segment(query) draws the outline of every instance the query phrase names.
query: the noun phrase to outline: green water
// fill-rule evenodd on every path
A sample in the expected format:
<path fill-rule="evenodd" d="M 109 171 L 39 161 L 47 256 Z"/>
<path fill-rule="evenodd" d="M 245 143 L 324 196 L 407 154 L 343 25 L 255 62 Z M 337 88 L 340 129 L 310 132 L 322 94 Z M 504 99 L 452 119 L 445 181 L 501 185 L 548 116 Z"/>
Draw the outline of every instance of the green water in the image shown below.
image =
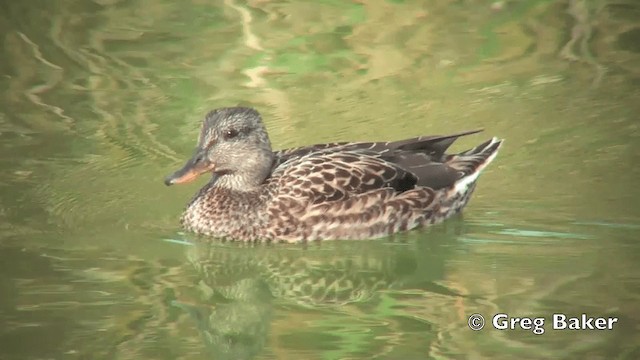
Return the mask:
<path fill-rule="evenodd" d="M 370 1 L 238 1 L 32 0 L 0 3 L 0 359 L 519 359 L 640 359 L 640 167 L 640 47 L 640 4 L 634 0 L 602 1 Z M 218 243 L 189 245 L 194 237 L 180 232 L 178 218 L 185 204 L 204 181 L 167 189 L 161 181 L 187 158 L 195 144 L 201 117 L 212 108 L 240 104 L 256 107 L 263 115 L 276 149 L 330 141 L 383 140 L 484 128 L 486 132 L 453 145 L 461 151 L 494 135 L 507 139 L 499 155 L 483 175 L 464 216 L 432 228 L 408 233 L 399 239 L 250 248 Z M 563 331 L 551 329 L 553 313 L 619 318 L 612 330 Z M 516 317 L 546 317 L 545 333 L 537 336 L 530 330 L 495 330 L 489 321 L 496 312 Z M 488 323 L 482 331 L 470 331 L 466 319 L 475 312 L 484 315 Z"/>

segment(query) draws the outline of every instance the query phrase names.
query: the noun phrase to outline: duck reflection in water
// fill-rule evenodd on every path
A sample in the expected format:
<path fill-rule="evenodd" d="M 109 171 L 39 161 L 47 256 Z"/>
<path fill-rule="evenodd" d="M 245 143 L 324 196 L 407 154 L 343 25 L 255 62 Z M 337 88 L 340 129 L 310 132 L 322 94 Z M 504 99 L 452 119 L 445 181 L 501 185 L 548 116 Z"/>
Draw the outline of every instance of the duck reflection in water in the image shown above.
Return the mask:
<path fill-rule="evenodd" d="M 205 343 L 217 359 L 250 359 L 260 353 L 267 342 L 274 311 L 280 306 L 291 306 L 322 311 L 337 312 L 345 311 L 344 305 L 367 307 L 376 303 L 381 293 L 391 293 L 409 290 L 420 292 L 426 307 L 430 296 L 458 297 L 462 296 L 438 283 L 444 276 L 444 263 L 448 246 L 440 245 L 451 240 L 451 234 L 443 234 L 441 229 L 433 229 L 428 236 L 415 242 L 397 242 L 379 241 L 371 242 L 349 241 L 318 244 L 305 247 L 291 246 L 243 246 L 236 243 L 197 242 L 188 248 L 188 259 L 198 274 L 200 298 L 197 306 L 178 302 L 174 304 L 188 311 L 197 323 Z"/>

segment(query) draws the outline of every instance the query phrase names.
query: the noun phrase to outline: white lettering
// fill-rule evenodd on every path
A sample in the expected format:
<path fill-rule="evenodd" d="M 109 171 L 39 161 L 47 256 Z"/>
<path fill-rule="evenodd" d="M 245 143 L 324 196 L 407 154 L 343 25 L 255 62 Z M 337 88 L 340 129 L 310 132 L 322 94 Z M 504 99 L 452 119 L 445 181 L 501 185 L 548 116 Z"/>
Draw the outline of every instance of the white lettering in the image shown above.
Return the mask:
<path fill-rule="evenodd" d="M 580 314 L 580 316 L 570 317 L 564 314 L 552 314 L 552 322 L 553 330 L 611 330 L 618 321 L 618 317 L 592 317 L 585 314 Z M 493 327 L 498 330 L 525 330 L 530 331 L 537 335 L 545 334 L 544 326 L 545 322 L 545 317 L 511 317 L 507 314 L 503 313 L 498 313 L 493 316 L 492 321 Z"/>
<path fill-rule="evenodd" d="M 554 314 L 553 317 L 553 330 L 557 330 L 567 329 L 566 316 L 562 314 Z"/>
<path fill-rule="evenodd" d="M 577 318 L 569 318 L 568 321 L 569 325 L 569 329 L 574 330 L 578 330 L 580 329 L 579 324 L 580 326 L 579 319 Z"/>
<path fill-rule="evenodd" d="M 507 322 L 508 316 L 509 315 L 500 313 L 501 314 L 496 314 L 493 318 L 492 322 L 495 329 L 500 330 L 505 330 L 509 328 L 508 321 Z"/>
<path fill-rule="evenodd" d="M 568 317 L 563 314 L 553 314 L 553 330 L 562 330 L 566 329 L 573 330 L 611 330 L 614 324 L 618 322 L 618 318 L 613 317 L 609 318 L 599 317 L 591 317 L 586 314 L 581 314 L 580 317 Z"/>
<path fill-rule="evenodd" d="M 500 313 L 495 315 L 492 320 L 493 327 L 498 330 L 515 330 L 513 329 L 532 330 L 533 334 L 539 335 L 545 333 L 544 327 L 544 323 L 545 319 L 540 317 L 538 318 L 523 318 L 515 317 L 511 318 L 506 314 Z"/>
<path fill-rule="evenodd" d="M 545 334 L 543 333 L 545 332 L 544 325 L 545 319 L 541 317 L 537 317 L 539 318 L 534 318 L 533 325 L 534 323 L 533 333 L 537 335 Z"/>

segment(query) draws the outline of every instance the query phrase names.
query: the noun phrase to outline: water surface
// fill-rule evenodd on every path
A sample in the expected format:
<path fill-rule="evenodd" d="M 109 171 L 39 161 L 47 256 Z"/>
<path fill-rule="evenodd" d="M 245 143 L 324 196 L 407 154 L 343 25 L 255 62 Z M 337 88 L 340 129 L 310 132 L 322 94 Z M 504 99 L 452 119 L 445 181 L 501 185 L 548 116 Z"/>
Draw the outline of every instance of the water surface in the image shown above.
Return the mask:
<path fill-rule="evenodd" d="M 5 2 L 0 8 L 0 161 L 4 173 L 0 180 L 0 359 L 455 359 L 562 358 L 583 359 L 639 359 L 640 220 L 639 161 L 640 115 L 640 5 L 635 1 L 352 1 L 189 1 L 56 1 Z M 453 146 L 461 151 L 495 135 L 507 139 L 498 157 L 485 172 L 464 215 L 432 228 L 411 232 L 397 239 L 251 248 L 229 244 L 203 243 L 180 231 L 177 218 L 191 195 L 205 182 L 167 189 L 161 180 L 185 160 L 194 145 L 201 117 L 212 108 L 239 104 L 253 106 L 262 113 L 276 149 L 332 141 L 391 139 L 484 128 L 486 133 L 461 140 Z M 553 331 L 548 321 L 542 336 L 529 331 L 469 330 L 466 319 L 473 313 L 549 318 L 555 313 L 619 318 L 612 331 Z"/>

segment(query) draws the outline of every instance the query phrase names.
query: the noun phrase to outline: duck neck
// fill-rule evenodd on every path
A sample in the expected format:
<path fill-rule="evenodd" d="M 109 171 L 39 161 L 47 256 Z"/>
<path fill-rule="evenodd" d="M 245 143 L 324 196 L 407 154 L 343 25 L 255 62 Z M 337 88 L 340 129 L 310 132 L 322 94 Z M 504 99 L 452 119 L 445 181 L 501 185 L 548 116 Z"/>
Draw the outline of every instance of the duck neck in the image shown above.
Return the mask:
<path fill-rule="evenodd" d="M 274 159 L 273 151 L 268 150 L 247 158 L 239 165 L 235 171 L 214 175 L 215 188 L 223 188 L 232 191 L 239 191 L 244 192 L 257 190 L 264 182 L 266 178 L 270 176 Z"/>
<path fill-rule="evenodd" d="M 248 176 L 244 174 L 226 174 L 221 176 L 214 180 L 216 188 L 228 190 L 232 192 L 245 192 L 252 191 L 258 189 L 260 185 L 265 179 L 254 176 Z"/>

